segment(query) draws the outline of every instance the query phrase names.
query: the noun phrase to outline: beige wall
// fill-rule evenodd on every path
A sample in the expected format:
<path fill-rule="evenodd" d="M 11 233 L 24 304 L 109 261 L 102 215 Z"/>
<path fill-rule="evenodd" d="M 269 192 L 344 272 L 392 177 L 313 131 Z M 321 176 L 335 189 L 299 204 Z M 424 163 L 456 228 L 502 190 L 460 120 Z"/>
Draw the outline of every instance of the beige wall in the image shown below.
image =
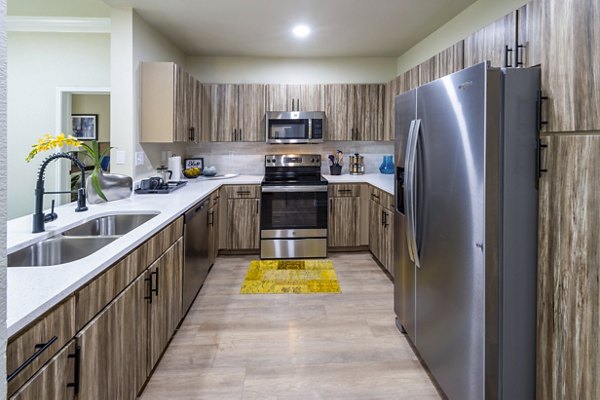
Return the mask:
<path fill-rule="evenodd" d="M 111 8 L 111 33 L 112 37 L 111 48 L 111 73 L 112 77 L 111 88 L 111 145 L 116 146 L 111 156 L 111 172 L 121 173 L 131 176 L 136 180 L 153 174 L 155 169 L 160 162 L 161 150 L 169 150 L 182 155 L 185 147 L 180 144 L 139 144 L 139 117 L 139 65 L 141 61 L 173 61 L 183 66 L 185 65 L 185 55 L 155 29 L 149 25 L 134 11 L 130 8 Z M 116 165 L 116 150 L 125 151 L 125 165 Z M 144 152 L 144 165 L 135 166 L 134 161 L 135 152 Z"/>
<path fill-rule="evenodd" d="M 396 76 L 396 67 L 397 59 L 393 57 L 355 57 L 321 58 L 304 59 L 300 58 L 269 58 L 247 57 L 201 57 L 196 56 L 186 58 L 186 69 L 197 79 L 204 83 L 278 83 L 282 84 L 327 83 L 382 83 L 388 81 Z"/>
<path fill-rule="evenodd" d="M 477 30 L 511 12 L 519 8 L 528 2 L 527 0 L 478 0 L 458 15 L 402 55 L 397 60 L 397 74 L 400 74 L 417 65 L 450 46 L 466 37 Z"/>
<path fill-rule="evenodd" d="M 80 94 L 74 94 L 72 97 L 72 114 L 97 114 L 98 116 L 97 124 L 98 128 L 98 142 L 110 142 L 110 95 Z"/>
<path fill-rule="evenodd" d="M 43 33 L 9 32 L 8 37 L 8 130 L 7 134 L 8 148 L 7 161 L 8 167 L 8 217 L 12 218 L 32 213 L 34 204 L 34 190 L 37 171 L 41 161 L 46 154 L 40 154 L 30 163 L 25 162 L 25 158 L 29 152 L 32 145 L 45 133 L 56 134 L 57 118 L 57 87 L 108 87 L 110 83 L 110 38 L 108 34 L 70 33 Z M 46 179 L 46 189 L 56 189 L 54 166 L 47 168 Z"/>

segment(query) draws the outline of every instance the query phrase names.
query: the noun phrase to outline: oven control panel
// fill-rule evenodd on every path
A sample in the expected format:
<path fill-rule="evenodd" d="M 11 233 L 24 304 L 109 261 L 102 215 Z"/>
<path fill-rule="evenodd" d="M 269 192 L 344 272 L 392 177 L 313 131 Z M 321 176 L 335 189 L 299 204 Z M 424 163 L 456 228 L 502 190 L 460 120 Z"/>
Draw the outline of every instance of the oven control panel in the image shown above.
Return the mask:
<path fill-rule="evenodd" d="M 318 154 L 305 154 L 301 155 L 295 154 L 289 154 L 285 155 L 265 155 L 265 166 L 268 167 L 321 167 L 321 156 Z"/>

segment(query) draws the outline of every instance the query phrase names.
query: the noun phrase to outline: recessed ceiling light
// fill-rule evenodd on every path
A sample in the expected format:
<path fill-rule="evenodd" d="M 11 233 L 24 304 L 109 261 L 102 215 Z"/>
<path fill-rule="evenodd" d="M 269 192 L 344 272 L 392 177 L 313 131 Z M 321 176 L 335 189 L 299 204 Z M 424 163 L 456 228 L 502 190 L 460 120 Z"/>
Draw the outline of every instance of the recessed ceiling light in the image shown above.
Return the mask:
<path fill-rule="evenodd" d="M 296 37 L 303 38 L 309 35 L 310 33 L 310 29 L 308 26 L 304 25 L 298 25 L 293 28 L 293 33 Z"/>

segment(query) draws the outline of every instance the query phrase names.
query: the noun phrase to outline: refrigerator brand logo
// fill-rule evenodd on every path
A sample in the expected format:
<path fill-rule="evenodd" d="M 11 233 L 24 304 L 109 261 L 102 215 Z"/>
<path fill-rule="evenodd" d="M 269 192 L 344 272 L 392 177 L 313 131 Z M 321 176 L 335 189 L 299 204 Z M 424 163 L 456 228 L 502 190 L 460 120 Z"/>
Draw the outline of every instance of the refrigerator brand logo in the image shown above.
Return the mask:
<path fill-rule="evenodd" d="M 469 87 L 473 85 L 473 81 L 468 81 L 463 83 L 459 85 L 458 84 L 458 89 L 462 91 L 464 91 L 468 89 Z"/>

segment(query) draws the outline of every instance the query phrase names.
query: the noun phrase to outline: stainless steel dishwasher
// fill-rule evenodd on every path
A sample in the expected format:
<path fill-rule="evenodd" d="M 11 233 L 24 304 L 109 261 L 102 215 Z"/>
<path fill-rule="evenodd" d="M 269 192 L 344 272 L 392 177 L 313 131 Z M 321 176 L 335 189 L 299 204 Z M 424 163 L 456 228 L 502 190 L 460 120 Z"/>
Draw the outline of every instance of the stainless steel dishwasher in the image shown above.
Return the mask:
<path fill-rule="evenodd" d="M 185 225 L 184 230 L 185 252 L 183 279 L 183 286 L 182 305 L 184 314 L 187 312 L 205 280 L 209 271 L 208 246 L 208 218 L 209 198 L 198 203 L 186 212 L 184 217 Z"/>

